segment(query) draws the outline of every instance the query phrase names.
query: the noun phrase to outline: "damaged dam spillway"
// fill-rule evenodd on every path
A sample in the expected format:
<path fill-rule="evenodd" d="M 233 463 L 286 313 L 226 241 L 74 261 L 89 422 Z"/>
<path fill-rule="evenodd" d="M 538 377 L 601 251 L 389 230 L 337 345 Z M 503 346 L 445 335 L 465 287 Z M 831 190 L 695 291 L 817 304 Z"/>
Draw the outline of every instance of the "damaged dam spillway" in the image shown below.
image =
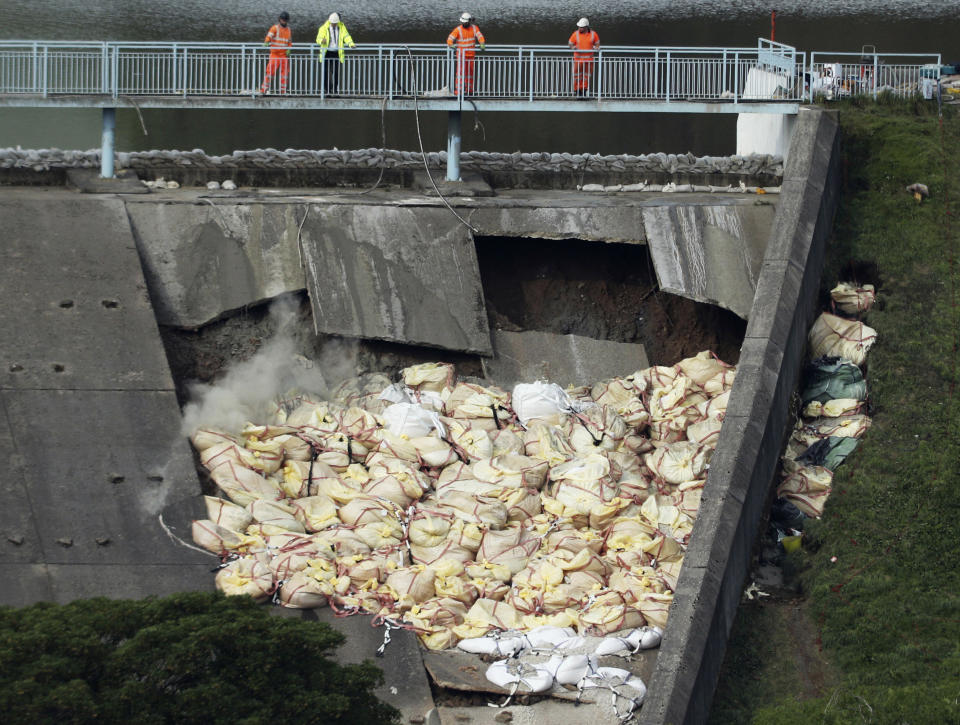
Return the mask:
<path fill-rule="evenodd" d="M 310 288 L 314 323 L 322 333 L 477 353 L 496 352 L 496 340 L 491 340 L 475 248 L 431 200 L 411 197 L 375 205 L 323 193 L 287 198 L 258 198 L 242 204 L 219 199 L 161 198 L 162 206 L 138 199 L 84 199 L 58 220 L 48 204 L 32 206 L 22 199 L 21 213 L 48 216 L 48 234 L 20 240 L 20 259 L 31 246 L 42 247 L 81 217 L 92 218 L 94 206 L 113 206 L 113 215 L 87 233 L 99 243 L 71 261 L 51 250 L 50 264 L 61 270 L 99 264 L 107 242 L 116 257 L 129 259 L 136 240 L 159 324 L 198 328 L 237 309 L 298 289 Z M 762 285 L 763 252 L 775 209 L 769 205 L 749 207 L 769 216 L 758 237 L 737 231 L 750 227 L 728 207 L 750 206 L 739 199 L 718 212 L 705 202 L 698 211 L 654 212 L 648 200 L 626 203 L 601 197 L 567 217 L 569 226 L 544 224 L 542 205 L 518 199 L 514 219 L 496 206 L 506 200 L 478 200 L 460 207 L 483 236 L 518 238 L 535 234 L 554 239 L 576 238 L 625 244 L 649 244 L 660 282 L 696 299 L 718 302 L 746 317 L 755 288 Z M 172 380 L 129 371 L 164 357 L 149 323 L 132 317 L 122 320 L 123 336 L 153 335 L 153 347 L 139 344 L 125 371 L 107 379 L 80 375 L 83 361 L 66 359 L 50 364 L 50 338 L 37 342 L 33 360 L 26 345 L 18 369 L 9 368 L 4 392 L 8 421 L 14 408 L 13 387 L 62 396 L 97 396 L 96 410 L 105 410 L 100 400 L 127 383 L 140 392 L 159 392 L 175 415 Z M 29 572 L 34 587 L 17 596 L 19 601 L 72 598 L 91 589 L 71 589 L 57 568 L 63 560 L 88 566 L 106 560 L 120 573 L 126 560 L 121 538 L 68 536 L 73 520 L 56 521 L 56 526 L 36 527 L 30 511 L 22 508 L 17 527 L 36 533 L 32 551 L 22 547 L 21 571 Z M 146 581 L 160 593 L 184 587 L 173 571 L 197 571 L 194 586 L 210 587 L 202 559 L 173 545 L 154 521 L 169 503 L 188 507 L 197 490 L 184 470 L 150 500 L 139 486 L 127 501 L 142 531 L 157 530 L 148 558 L 162 561 L 173 578 Z M 71 308 L 85 315 L 94 300 L 105 311 L 126 312 L 137 294 L 106 295 L 106 278 L 92 273 L 91 291 L 85 298 L 67 289 L 53 275 L 46 312 L 38 317 L 50 321 Z M 103 460 L 89 463 L 90 479 L 103 477 L 111 484 L 102 495 L 113 496 L 126 479 L 120 460 L 103 476 Z M 727 276 L 727 288 L 711 277 L 710 245 L 737 262 Z M 190 461 L 184 443 L 171 434 L 169 447 L 156 459 Z M 115 417 L 120 428 L 148 427 L 133 410 L 120 410 Z M 38 496 L 29 465 L 18 468 L 25 500 Z M 24 321 L 7 317 L 4 324 L 17 339 L 30 339 Z M 131 568 L 129 581 L 115 580 L 131 594 L 147 593 Z M 19 428 L 4 435 L 11 450 L 26 451 Z M 422 242 L 429 264 L 410 264 L 412 249 Z M 143 471 L 147 451 L 139 451 L 128 464 L 131 470 Z M 169 471 L 144 476 L 154 485 L 170 482 Z M 37 290 L 5 283 L 25 300 Z M 661 244 L 665 259 L 658 261 L 655 245 L 672 234 L 672 241 Z M 627 233 L 616 231 L 616 217 L 627 217 Z M 75 428 L 84 430 L 82 405 L 75 413 Z M 110 513 L 100 510 L 100 526 L 111 528 Z M 196 221 L 177 228 L 179 213 Z M 665 200 L 668 207 L 686 206 L 678 197 Z M 153 246 L 151 238 L 165 237 L 166 248 Z M 428 245 L 439 237 L 445 240 L 443 250 Z M 661 265 L 672 259 L 672 277 Z M 423 316 L 435 317 L 436 324 L 424 325 Z M 348 234 L 324 234 L 333 229 L 352 231 Z M 99 241 L 115 232 L 115 242 Z M 29 415 L 24 406 L 13 417 Z M 103 304 L 119 297 L 119 306 Z M 354 288 L 344 290 L 347 276 Z M 31 272 L 25 261 L 19 272 Z M 456 287 L 445 286 L 456 275 Z M 89 504 L 77 500 L 78 511 Z M 192 270 L 180 264 L 189 258 Z M 130 531 L 130 541 L 142 535 Z"/>

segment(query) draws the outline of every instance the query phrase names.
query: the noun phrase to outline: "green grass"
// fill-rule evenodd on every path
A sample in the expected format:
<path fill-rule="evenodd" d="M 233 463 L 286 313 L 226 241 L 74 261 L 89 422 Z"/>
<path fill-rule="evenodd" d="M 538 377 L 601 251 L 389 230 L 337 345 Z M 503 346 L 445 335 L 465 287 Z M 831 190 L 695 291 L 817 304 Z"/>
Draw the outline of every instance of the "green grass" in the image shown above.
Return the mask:
<path fill-rule="evenodd" d="M 957 342 L 960 337 L 960 121 L 954 108 L 945 109 L 942 123 L 928 103 L 882 103 L 840 105 L 844 177 L 841 201 L 823 275 L 823 290 L 829 289 L 853 265 L 866 273 L 861 282 L 877 282 L 880 302 L 865 320 L 878 332 L 878 341 L 869 355 L 867 375 L 874 416 L 873 425 L 857 450 L 837 472 L 823 519 L 809 524 L 800 580 L 806 593 L 811 652 L 818 633 L 829 664 L 821 685 L 812 692 L 802 677 L 783 677 L 784 660 L 798 665 L 802 652 L 784 651 L 782 638 L 767 631 L 773 620 L 766 607 L 741 607 L 715 699 L 713 722 L 795 723 L 802 722 L 941 723 L 960 722 L 960 401 Z M 931 197 L 919 205 L 903 187 L 916 181 L 929 185 Z"/>

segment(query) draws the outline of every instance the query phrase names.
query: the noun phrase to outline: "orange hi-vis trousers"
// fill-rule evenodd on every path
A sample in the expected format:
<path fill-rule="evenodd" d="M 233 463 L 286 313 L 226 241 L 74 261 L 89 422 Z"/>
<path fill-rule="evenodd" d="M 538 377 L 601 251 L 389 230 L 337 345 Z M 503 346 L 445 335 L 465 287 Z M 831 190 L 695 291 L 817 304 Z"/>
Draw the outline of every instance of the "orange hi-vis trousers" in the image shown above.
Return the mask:
<path fill-rule="evenodd" d="M 474 90 L 475 67 L 476 63 L 475 58 L 475 52 L 471 50 L 457 50 L 457 68 L 455 93 L 473 94 Z"/>
<path fill-rule="evenodd" d="M 275 56 L 271 54 L 267 65 L 264 79 L 260 91 L 266 93 L 275 74 L 279 71 L 280 93 L 285 93 L 286 91 L 290 65 L 290 60 L 286 55 L 280 56 Z"/>
<path fill-rule="evenodd" d="M 573 81 L 574 91 L 585 91 L 589 88 L 589 83 L 593 68 L 594 59 L 588 56 L 586 59 L 574 59 Z"/>

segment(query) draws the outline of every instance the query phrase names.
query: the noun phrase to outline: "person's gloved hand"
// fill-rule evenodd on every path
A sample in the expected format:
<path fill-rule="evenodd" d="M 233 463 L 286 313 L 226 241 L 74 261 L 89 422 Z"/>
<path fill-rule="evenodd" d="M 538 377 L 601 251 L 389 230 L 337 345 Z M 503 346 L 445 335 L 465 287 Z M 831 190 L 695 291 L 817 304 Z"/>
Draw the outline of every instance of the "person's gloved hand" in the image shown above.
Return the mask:
<path fill-rule="evenodd" d="M 291 50 L 289 49 L 287 49 L 286 52 L 286 56 L 288 56 L 289 58 Z"/>
<path fill-rule="evenodd" d="M 481 51 L 485 51 L 485 44 L 480 44 L 480 46 L 479 46 Z"/>

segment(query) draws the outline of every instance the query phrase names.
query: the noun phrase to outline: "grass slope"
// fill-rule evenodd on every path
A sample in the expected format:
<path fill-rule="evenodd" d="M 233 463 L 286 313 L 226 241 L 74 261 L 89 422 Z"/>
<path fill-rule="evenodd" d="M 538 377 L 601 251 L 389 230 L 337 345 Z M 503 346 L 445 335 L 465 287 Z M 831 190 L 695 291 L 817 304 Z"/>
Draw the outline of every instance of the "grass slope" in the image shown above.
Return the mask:
<path fill-rule="evenodd" d="M 821 521 L 809 522 L 800 573 L 807 601 L 740 607 L 710 719 L 715 722 L 794 723 L 960 723 L 960 388 L 958 374 L 960 320 L 960 119 L 955 108 L 946 108 L 942 122 L 928 103 L 881 103 L 840 106 L 844 177 L 842 197 L 823 279 L 825 291 L 855 268 L 865 277 L 857 281 L 877 283 L 880 302 L 865 320 L 879 333 L 869 357 L 867 375 L 875 419 L 858 449 L 835 474 L 833 492 Z M 903 187 L 917 180 L 930 186 L 930 198 L 919 205 Z M 819 639 L 829 665 L 808 667 L 820 654 Z"/>

